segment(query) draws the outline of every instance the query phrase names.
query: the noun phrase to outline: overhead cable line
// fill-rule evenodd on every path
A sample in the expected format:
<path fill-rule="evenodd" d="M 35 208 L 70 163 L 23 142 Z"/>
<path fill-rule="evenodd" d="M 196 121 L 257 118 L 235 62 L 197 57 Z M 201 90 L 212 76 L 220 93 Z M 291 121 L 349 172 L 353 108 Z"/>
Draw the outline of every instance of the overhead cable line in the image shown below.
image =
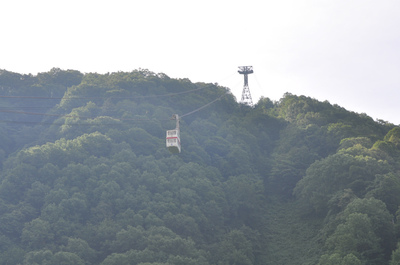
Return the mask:
<path fill-rule="evenodd" d="M 24 124 L 39 125 L 58 126 L 117 126 L 122 124 L 112 123 L 93 124 L 89 123 L 76 123 L 70 124 L 60 123 L 44 122 L 40 122 L 20 121 L 16 121 L 4 120 L 0 120 L 0 123 L 15 124 Z M 143 119 L 143 121 L 149 121 L 144 119 Z M 138 121 L 140 120 L 136 120 L 134 121 Z"/>
<path fill-rule="evenodd" d="M 62 99 L 66 100 L 75 99 L 128 99 L 143 98 L 147 98 L 166 97 L 175 96 L 183 94 L 192 93 L 215 85 L 209 85 L 199 88 L 180 92 L 163 94 L 161 95 L 134 96 L 128 97 L 117 96 L 103 97 L 52 97 L 47 97 L 27 96 L 12 96 L 0 95 L 0 98 L 9 98 L 14 99 L 12 98 L 19 99 L 53 99 L 62 100 Z"/>
<path fill-rule="evenodd" d="M 18 111 L 4 110 L 0 110 L 0 112 L 9 113 L 19 114 L 32 115 L 44 116 L 57 117 L 73 118 L 86 119 L 105 118 L 111 118 L 116 120 L 125 121 L 132 121 L 145 120 L 149 120 L 147 119 L 137 119 L 119 118 L 115 118 L 108 116 L 98 116 L 94 117 L 82 116 L 70 114 L 54 114 L 40 113 L 30 112 Z"/>
<path fill-rule="evenodd" d="M 224 96 L 226 95 L 224 94 L 214 100 L 206 104 L 201 107 L 190 112 L 179 116 L 181 117 L 181 118 L 192 114 L 201 110 L 207 107 L 215 102 L 219 100 Z"/>
<path fill-rule="evenodd" d="M 86 119 L 113 119 L 117 121 L 149 121 L 153 119 L 147 118 L 149 119 L 123 118 L 116 118 L 108 116 L 100 116 L 94 117 L 82 116 L 71 114 L 52 114 L 32 112 L 21 111 L 5 110 L 0 110 L 0 112 L 7 113 L 21 114 L 28 115 L 33 115 L 42 116 L 71 118 Z M 222 94 L 222 95 L 210 102 L 194 110 L 180 116 L 180 117 L 184 117 L 195 113 L 209 106 L 219 100 L 224 96 L 227 94 Z M 0 122 L 7 123 L 25 123 L 33 124 L 36 122 L 27 122 L 9 121 L 1 120 Z M 74 124 L 58 124 L 61 125 L 76 125 Z M 38 122 L 35 124 L 42 124 L 45 122 Z M 89 124 L 92 126 L 99 125 L 97 124 Z M 51 125 L 55 125 L 57 124 L 51 123 L 48 124 Z M 158 119 L 161 120 L 170 120 L 168 119 Z M 85 124 L 75 124 L 78 125 L 87 125 Z M 107 124 L 103 124 L 101 125 L 105 125 Z"/>
<path fill-rule="evenodd" d="M 32 107 L 26 106 L 11 106 L 7 107 L 0 107 L 0 111 L 2 109 L 50 109 L 55 107 L 53 106 L 46 107 L 42 107 L 30 106 Z"/>
<path fill-rule="evenodd" d="M 218 86 L 218 82 L 214 84 L 209 84 L 202 87 L 196 89 L 173 93 L 169 93 L 160 95 L 134 96 L 130 97 L 112 97 L 114 96 L 106 97 L 52 97 L 30 96 L 14 96 L 0 95 L 0 100 L 1 98 L 10 99 L 49 99 L 56 100 L 87 99 L 124 99 L 147 98 L 167 97 L 174 96 L 196 92 L 203 89 Z M 32 112 L 17 110 L 12 110 L 13 108 L 22 109 L 29 109 L 29 107 L 0 107 L 0 112 L 17 114 L 42 116 L 55 117 L 76 118 L 81 119 L 109 118 L 120 121 L 141 121 L 152 120 L 150 119 L 142 119 L 116 118 L 108 116 L 102 116 L 92 117 L 82 116 L 71 114 L 52 114 L 44 113 Z M 195 113 L 207 107 L 217 101 L 221 99 L 225 94 L 224 94 L 210 102 L 194 110 L 180 116 L 180 117 L 184 117 Z M 5 123 L 9 123 L 44 124 L 48 124 L 45 122 L 32 122 L 12 121 L 0 120 L 0 122 Z M 55 125 L 57 124 L 51 123 L 47 123 L 50 125 Z M 42 107 L 33 107 L 36 108 L 44 108 Z M 84 124 L 75 124 L 78 125 L 86 125 Z M 64 123 L 59 125 L 65 125 Z M 67 124 L 70 125 L 75 125 L 73 124 Z"/>

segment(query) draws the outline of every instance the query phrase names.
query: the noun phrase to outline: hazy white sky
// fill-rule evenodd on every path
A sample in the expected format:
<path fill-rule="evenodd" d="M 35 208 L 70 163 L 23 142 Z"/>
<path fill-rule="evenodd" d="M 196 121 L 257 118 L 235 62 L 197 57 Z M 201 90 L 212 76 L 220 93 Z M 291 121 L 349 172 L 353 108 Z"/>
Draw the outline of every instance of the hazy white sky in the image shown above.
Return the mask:
<path fill-rule="evenodd" d="M 337 104 L 351 111 L 365 113 L 374 118 L 400 124 L 400 105 L 398 101 L 400 94 L 400 0 L 394 0 L 248 0 L 244 1 L 226 0 L 111 0 L 2 0 L 0 4 L 1 39 L 0 44 L 0 69 L 21 73 L 32 73 L 45 72 L 54 67 L 78 70 L 82 72 L 100 72 L 131 71 L 141 67 L 157 73 L 162 72 L 173 78 L 188 78 L 193 82 L 210 82 L 229 87 L 236 97 L 240 99 L 243 86 L 243 76 L 237 73 L 237 66 L 252 65 L 255 73 L 249 76 L 249 86 L 255 103 L 261 95 L 278 101 L 285 92 L 307 96 Z"/>

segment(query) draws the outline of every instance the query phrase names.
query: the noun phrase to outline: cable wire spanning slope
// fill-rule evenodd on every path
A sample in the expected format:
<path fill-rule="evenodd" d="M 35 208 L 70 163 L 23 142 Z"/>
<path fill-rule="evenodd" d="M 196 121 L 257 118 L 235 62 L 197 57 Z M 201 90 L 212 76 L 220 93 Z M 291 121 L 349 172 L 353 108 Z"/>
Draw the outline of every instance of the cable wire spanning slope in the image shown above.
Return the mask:
<path fill-rule="evenodd" d="M 5 113 L 9 113 L 27 115 L 37 115 L 42 116 L 71 118 L 86 119 L 105 118 L 103 119 L 109 118 L 113 119 L 117 121 L 140 121 L 153 120 L 151 119 L 140 119 L 120 118 L 116 118 L 108 116 L 100 116 L 92 117 L 75 115 L 67 114 L 68 115 L 60 114 L 53 114 L 33 112 L 21 111 L 2 109 L 0 109 L 0 112 Z M 222 98 L 227 94 L 222 94 L 222 95 L 210 102 L 194 110 L 180 116 L 181 118 L 195 113 L 209 106 Z M 141 96 L 144 97 L 165 97 L 179 95 L 194 92 L 206 88 L 205 87 L 194 90 L 192 90 L 176 93 L 172 93 L 161 95 Z M 41 122 L 28 122 L 14 121 L 0 120 L 0 122 L 5 123 L 24 123 L 29 124 L 52 125 L 65 125 L 63 124 L 58 124 L 47 122 L 49 123 Z M 137 97 L 86 97 L 84 98 L 74 97 L 68 99 L 95 99 L 122 98 L 120 99 L 139 98 Z M 21 96 L 0 96 L 0 98 L 18 98 L 41 99 L 56 99 L 54 98 L 39 97 Z M 81 123 L 75 124 L 67 124 L 70 125 L 86 125 Z M 64 98 L 57 98 L 60 99 L 66 99 Z M 108 125 L 107 123 L 102 125 Z"/>
<path fill-rule="evenodd" d="M 187 113 L 180 116 L 181 118 L 195 113 L 205 108 L 219 100 L 224 96 L 226 95 L 224 94 L 214 100 L 204 105 L 203 106 L 192 111 Z"/>
<path fill-rule="evenodd" d="M 122 97 L 46 97 L 26 96 L 14 96 L 0 95 L 0 98 L 23 99 L 45 99 L 60 100 L 81 99 L 128 99 L 147 98 L 151 98 L 164 97 L 175 96 L 189 93 L 196 92 L 203 89 L 207 88 L 209 87 L 202 87 L 192 90 L 190 90 L 181 92 L 171 93 L 160 95 L 152 95 L 142 96 Z"/>

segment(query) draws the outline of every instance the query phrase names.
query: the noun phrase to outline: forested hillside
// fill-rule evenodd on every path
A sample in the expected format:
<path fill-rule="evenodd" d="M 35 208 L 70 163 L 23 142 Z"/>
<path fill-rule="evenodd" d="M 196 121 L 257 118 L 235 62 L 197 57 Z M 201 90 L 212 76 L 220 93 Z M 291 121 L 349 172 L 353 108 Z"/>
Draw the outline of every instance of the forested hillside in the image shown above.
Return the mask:
<path fill-rule="evenodd" d="M 237 103 L 229 89 L 216 84 L 194 83 L 187 79 L 176 79 L 141 69 L 130 72 L 99 74 L 54 68 L 47 72 L 28 76 L 0 69 L 0 264 L 54 264 L 151 265 L 170 264 L 184 265 L 345 264 L 400 264 L 400 222 L 400 128 L 384 121 L 375 121 L 365 114 L 358 114 L 327 102 L 321 102 L 309 97 L 286 94 L 276 103 L 264 97 L 253 107 Z M 174 113 L 180 116 L 182 153 L 173 155 L 165 148 L 165 131 L 175 128 Z"/>

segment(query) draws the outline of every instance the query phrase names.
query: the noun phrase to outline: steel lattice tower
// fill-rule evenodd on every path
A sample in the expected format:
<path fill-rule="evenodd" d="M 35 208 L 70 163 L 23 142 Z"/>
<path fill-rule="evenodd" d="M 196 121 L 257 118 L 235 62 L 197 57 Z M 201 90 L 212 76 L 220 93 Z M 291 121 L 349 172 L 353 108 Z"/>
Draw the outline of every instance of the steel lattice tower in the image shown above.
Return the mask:
<path fill-rule="evenodd" d="M 253 67 L 251 66 L 240 66 L 238 71 L 239 73 L 244 75 L 244 85 L 242 93 L 241 102 L 242 103 L 252 106 L 253 106 L 252 98 L 248 84 L 248 74 L 252 74 L 253 72 Z"/>

